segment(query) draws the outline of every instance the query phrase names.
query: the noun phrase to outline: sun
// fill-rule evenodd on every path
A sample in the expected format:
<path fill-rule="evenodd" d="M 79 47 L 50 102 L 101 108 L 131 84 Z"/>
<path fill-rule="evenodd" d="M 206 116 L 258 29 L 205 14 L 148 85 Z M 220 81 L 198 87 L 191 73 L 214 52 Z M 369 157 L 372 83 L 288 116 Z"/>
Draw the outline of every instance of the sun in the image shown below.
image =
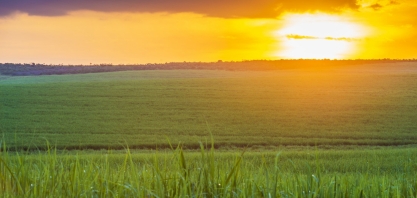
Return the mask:
<path fill-rule="evenodd" d="M 324 14 L 320 13 L 314 14 L 288 14 L 283 17 L 284 24 L 282 28 L 275 32 L 275 36 L 279 41 L 281 49 L 274 54 L 278 57 L 285 58 L 304 58 L 321 59 L 325 58 L 334 59 L 340 59 L 347 58 L 355 51 L 355 47 L 360 40 L 365 36 L 364 28 L 359 24 L 337 15 Z"/>

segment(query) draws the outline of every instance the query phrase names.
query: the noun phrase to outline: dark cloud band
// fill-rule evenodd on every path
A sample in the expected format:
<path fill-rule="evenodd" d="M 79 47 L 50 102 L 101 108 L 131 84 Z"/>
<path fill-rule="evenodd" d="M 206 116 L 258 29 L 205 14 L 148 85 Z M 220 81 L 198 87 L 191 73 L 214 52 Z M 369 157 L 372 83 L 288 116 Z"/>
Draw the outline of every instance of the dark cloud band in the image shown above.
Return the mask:
<path fill-rule="evenodd" d="M 71 11 L 82 10 L 89 10 L 107 12 L 167 12 L 171 13 L 188 12 L 192 12 L 214 17 L 231 18 L 235 17 L 254 18 L 273 18 L 285 11 L 303 12 L 320 10 L 323 11 L 335 12 L 343 8 L 357 9 L 356 0 L 312 0 L 308 1 L 304 0 L 116 0 L 24 0 L 0 0 L 0 16 L 8 15 L 14 12 L 18 11 L 27 13 L 31 15 L 38 15 L 47 16 L 64 15 Z"/>

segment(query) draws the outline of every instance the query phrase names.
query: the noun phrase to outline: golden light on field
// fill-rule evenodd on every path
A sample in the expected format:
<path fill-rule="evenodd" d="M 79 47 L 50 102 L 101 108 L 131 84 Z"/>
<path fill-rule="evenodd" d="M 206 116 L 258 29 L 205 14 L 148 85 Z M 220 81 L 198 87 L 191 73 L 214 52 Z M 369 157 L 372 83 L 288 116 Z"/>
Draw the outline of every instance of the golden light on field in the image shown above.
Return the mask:
<path fill-rule="evenodd" d="M 359 24 L 350 21 L 342 16 L 317 13 L 319 14 L 288 14 L 283 16 L 283 27 L 274 34 L 281 40 L 281 50 L 275 53 L 277 56 L 285 58 L 311 58 L 320 59 L 325 58 L 338 59 L 347 58 L 355 52 L 356 43 L 363 39 L 366 33 L 365 28 Z"/>

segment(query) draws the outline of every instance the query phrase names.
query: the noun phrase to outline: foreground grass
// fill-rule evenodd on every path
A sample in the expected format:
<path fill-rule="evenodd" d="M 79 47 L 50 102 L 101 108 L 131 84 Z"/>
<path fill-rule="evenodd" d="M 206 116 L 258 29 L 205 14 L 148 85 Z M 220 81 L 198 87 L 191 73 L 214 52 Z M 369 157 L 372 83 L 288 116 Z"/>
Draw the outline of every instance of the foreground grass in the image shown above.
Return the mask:
<path fill-rule="evenodd" d="M 417 153 L 417 148 L 390 148 L 359 150 L 319 150 L 315 149 L 298 151 L 294 150 L 284 150 L 277 152 L 233 151 L 235 152 L 214 151 L 213 147 L 207 150 L 202 144 L 200 151 L 186 152 L 179 147 L 171 151 L 132 151 L 126 148 L 123 154 L 118 151 L 58 151 L 54 149 L 39 153 L 13 152 L 3 151 L 0 155 L 0 195 L 4 197 L 417 197 L 417 192 Z"/>

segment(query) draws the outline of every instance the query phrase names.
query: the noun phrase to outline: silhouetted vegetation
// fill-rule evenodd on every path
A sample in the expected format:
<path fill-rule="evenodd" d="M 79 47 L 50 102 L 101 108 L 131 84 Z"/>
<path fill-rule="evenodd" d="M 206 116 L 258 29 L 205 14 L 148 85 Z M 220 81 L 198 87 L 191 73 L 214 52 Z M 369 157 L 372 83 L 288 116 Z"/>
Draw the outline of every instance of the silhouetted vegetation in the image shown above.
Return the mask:
<path fill-rule="evenodd" d="M 281 70 L 290 69 L 313 68 L 323 68 L 353 65 L 386 63 L 409 62 L 417 62 L 417 59 L 405 59 L 401 60 L 381 59 L 340 60 L 320 59 L 300 59 L 296 60 L 290 59 L 289 60 L 283 59 L 281 60 L 253 60 L 234 62 L 226 62 L 220 60 L 216 62 L 173 62 L 158 64 L 117 65 L 110 64 L 84 65 L 52 65 L 29 63 L 0 63 L 0 74 L 15 76 L 51 75 L 70 74 L 95 73 L 106 72 L 140 70 L 178 70 L 182 69 L 203 70 L 237 70 L 241 71 L 248 70 L 253 70 L 257 71 L 261 70 Z"/>

